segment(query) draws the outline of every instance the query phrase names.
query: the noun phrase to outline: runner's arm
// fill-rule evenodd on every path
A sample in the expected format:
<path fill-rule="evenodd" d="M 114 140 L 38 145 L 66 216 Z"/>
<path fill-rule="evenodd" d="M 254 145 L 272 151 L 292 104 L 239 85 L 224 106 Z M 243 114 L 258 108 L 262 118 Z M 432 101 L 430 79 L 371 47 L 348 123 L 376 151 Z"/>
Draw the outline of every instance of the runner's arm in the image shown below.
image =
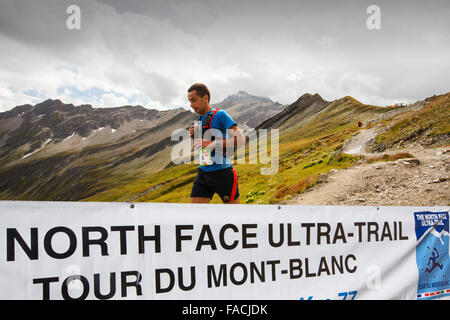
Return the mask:
<path fill-rule="evenodd" d="M 246 140 L 245 136 L 243 134 L 236 124 L 235 124 L 230 127 L 229 132 L 230 137 L 227 139 L 221 139 L 222 141 L 223 151 L 225 152 L 228 144 L 228 146 L 233 145 L 234 149 L 232 150 L 236 150 L 240 147 L 245 146 Z M 194 141 L 194 148 L 200 148 L 200 141 L 201 143 L 201 148 L 204 148 L 212 144 L 211 147 L 215 147 L 216 143 L 214 139 L 214 141 L 207 140 L 201 139 L 203 140 L 197 139 L 199 140 Z"/>

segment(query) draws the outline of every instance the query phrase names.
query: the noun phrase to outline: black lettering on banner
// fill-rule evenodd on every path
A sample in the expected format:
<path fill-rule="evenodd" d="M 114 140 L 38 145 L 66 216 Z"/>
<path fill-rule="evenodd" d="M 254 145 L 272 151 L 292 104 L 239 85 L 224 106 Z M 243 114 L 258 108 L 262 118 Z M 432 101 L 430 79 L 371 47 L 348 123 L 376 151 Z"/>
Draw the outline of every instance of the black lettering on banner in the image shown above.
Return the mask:
<path fill-rule="evenodd" d="M 183 268 L 181 267 L 178 268 L 178 283 L 181 290 L 186 291 L 192 290 L 195 286 L 196 281 L 195 274 L 195 266 L 191 266 L 190 269 L 190 275 L 191 281 L 189 285 L 184 285 L 183 276 Z"/>
<path fill-rule="evenodd" d="M 336 272 L 336 267 L 342 275 L 344 272 L 343 258 L 341 254 L 339 257 L 339 261 L 336 260 L 338 259 L 334 256 L 332 256 L 332 273 L 335 274 Z"/>
<path fill-rule="evenodd" d="M 242 238 L 243 244 L 242 248 L 246 249 L 249 248 L 257 248 L 259 244 L 255 243 L 248 243 L 248 238 L 256 238 L 257 234 L 255 233 L 248 233 L 248 231 L 247 229 L 253 228 L 257 228 L 257 224 L 243 224 L 242 227 Z"/>
<path fill-rule="evenodd" d="M 64 281 L 61 288 L 61 293 L 64 300 L 85 300 L 89 293 L 89 283 L 85 276 L 79 275 L 73 275 L 68 277 L 64 280 Z M 78 298 L 74 298 L 69 295 L 68 290 L 68 283 L 75 280 L 77 280 L 81 281 L 83 290 L 82 294 Z"/>
<path fill-rule="evenodd" d="M 114 272 L 110 273 L 110 288 L 108 293 L 106 294 L 102 294 L 100 290 L 101 287 L 100 282 L 100 274 L 94 274 L 94 294 L 97 299 L 102 300 L 106 300 L 111 298 L 115 295 L 116 291 L 116 274 L 117 273 Z"/>
<path fill-rule="evenodd" d="M 219 240 L 222 247 L 227 250 L 231 250 L 237 247 L 238 243 L 238 240 L 236 240 L 231 244 L 230 245 L 225 242 L 225 232 L 227 229 L 231 229 L 236 233 L 239 231 L 237 227 L 238 226 L 236 226 L 232 224 L 226 224 L 221 228 L 219 236 Z"/>
<path fill-rule="evenodd" d="M 236 263 L 232 265 L 230 269 L 230 278 L 231 282 L 235 285 L 240 285 L 244 284 L 247 279 L 247 276 L 248 274 L 246 266 L 242 263 Z M 242 270 L 243 275 L 241 280 L 237 280 L 236 278 L 235 271 L 239 266 Z"/>
<path fill-rule="evenodd" d="M 350 259 L 357 260 L 353 254 L 346 256 L 344 260 L 342 255 L 338 258 L 332 255 L 329 261 L 327 257 L 323 256 L 320 259 L 317 269 L 313 266 L 313 268 L 318 272 L 310 272 L 312 261 L 311 263 L 309 258 L 305 258 L 304 262 L 300 259 L 289 259 L 289 273 L 290 279 L 296 279 L 301 278 L 304 274 L 306 278 L 313 277 L 319 277 L 325 274 L 329 276 L 331 275 L 335 275 L 338 270 L 342 275 L 344 272 L 344 263 L 345 265 L 345 269 L 350 273 L 354 273 L 357 269 L 356 265 L 352 267 L 348 264 Z M 303 270 L 303 265 L 304 267 L 304 273 Z"/>
<path fill-rule="evenodd" d="M 176 225 L 176 252 L 181 252 L 182 250 L 181 241 L 184 240 L 192 240 L 192 236 L 190 235 L 183 235 L 180 233 L 184 230 L 193 230 L 194 226 L 192 225 Z"/>
<path fill-rule="evenodd" d="M 399 221 L 399 232 L 400 236 L 399 240 L 408 240 L 408 236 L 404 236 L 402 233 L 402 223 L 403 222 Z"/>
<path fill-rule="evenodd" d="M 250 263 L 250 273 L 251 283 L 254 283 L 255 281 L 255 273 L 257 274 L 259 279 L 261 282 L 265 282 L 265 265 L 264 261 L 261 261 L 261 267 L 259 271 L 255 263 L 253 262 Z"/>
<path fill-rule="evenodd" d="M 129 271 L 125 272 L 121 272 L 121 296 L 126 298 L 127 294 L 127 288 L 130 287 L 135 287 L 136 289 L 136 295 L 141 296 L 142 294 L 142 288 L 140 284 L 142 278 L 141 274 L 137 271 Z M 134 281 L 127 281 L 127 277 L 130 277 L 128 276 L 132 276 L 136 277 Z"/>
<path fill-rule="evenodd" d="M 23 250 L 30 260 L 38 260 L 38 228 L 30 228 L 30 246 L 27 245 L 25 241 L 22 237 L 18 232 L 16 228 L 7 228 L 7 240 L 6 238 L 7 246 L 7 261 L 15 261 L 15 240 L 20 245 Z"/>
<path fill-rule="evenodd" d="M 309 271 L 309 259 L 307 258 L 305 258 L 305 276 L 306 278 L 311 277 L 316 277 L 316 273 L 312 272 L 311 274 Z"/>
<path fill-rule="evenodd" d="M 161 239 L 160 226 L 155 224 L 154 229 L 154 235 L 148 236 L 144 235 L 144 227 L 145 226 L 142 225 L 138 226 L 138 246 L 140 255 L 145 253 L 145 241 L 154 241 L 155 251 L 155 253 L 160 253 L 161 251 Z"/>
<path fill-rule="evenodd" d="M 303 223 L 302 222 L 301 227 L 305 227 L 306 229 L 306 245 L 310 245 L 311 232 L 310 229 L 315 226 L 315 223 Z"/>
<path fill-rule="evenodd" d="M 216 275 L 214 265 L 208 265 L 207 268 L 207 276 L 208 288 L 212 288 L 212 279 L 214 282 L 215 287 L 220 287 L 221 285 L 221 279 L 223 283 L 222 286 L 225 287 L 227 286 L 227 281 L 226 264 L 221 264 L 219 268 L 219 273 L 220 274 Z"/>
<path fill-rule="evenodd" d="M 270 260 L 265 262 L 267 263 L 267 264 L 271 266 L 272 276 L 272 281 L 275 281 L 276 279 L 276 265 L 280 264 L 281 261 L 279 260 Z"/>
<path fill-rule="evenodd" d="M 394 221 L 394 239 L 397 240 L 397 223 L 398 222 Z M 400 223 L 401 225 L 401 222 Z"/>
<path fill-rule="evenodd" d="M 50 283 L 59 281 L 59 278 L 57 277 L 52 277 L 48 278 L 41 278 L 33 279 L 33 284 L 42 284 L 43 286 L 43 293 L 42 298 L 43 296 L 43 300 L 49 300 L 50 298 Z"/>
<path fill-rule="evenodd" d="M 202 246 L 207 245 L 211 246 L 212 251 L 213 250 L 217 250 L 217 248 L 209 225 L 203 225 L 203 226 L 200 233 L 198 243 L 197 241 L 196 251 L 200 251 Z M 205 241 L 205 236 L 207 236 L 207 238 Z"/>
<path fill-rule="evenodd" d="M 345 266 L 346 270 L 350 273 L 352 273 L 356 272 L 357 268 L 356 264 L 351 270 L 349 267 L 348 261 L 350 257 L 351 258 L 355 261 L 356 261 L 356 257 L 353 255 L 351 254 L 349 255 L 345 258 Z"/>
<path fill-rule="evenodd" d="M 294 279 L 301 278 L 303 274 L 302 265 L 302 260 L 298 259 L 290 259 L 289 264 L 290 279 Z M 294 271 L 298 271 L 297 274 L 294 274 Z"/>
<path fill-rule="evenodd" d="M 320 245 L 321 243 L 321 238 L 324 237 L 326 238 L 326 243 L 329 244 L 330 244 L 330 238 L 329 234 L 331 229 L 330 225 L 327 223 L 318 223 L 317 226 L 317 244 Z M 325 227 L 326 231 L 322 231 L 322 227 Z"/>
<path fill-rule="evenodd" d="M 288 246 L 299 246 L 301 244 L 300 241 L 293 241 L 292 238 L 292 227 L 291 223 L 288 223 L 287 226 L 287 232 Z"/>
<path fill-rule="evenodd" d="M 379 242 L 378 235 L 378 229 L 379 227 L 377 223 L 375 222 L 368 222 L 367 224 L 368 228 L 367 235 L 367 241 L 370 242 L 371 240 L 371 235 L 374 235 L 375 237 L 375 241 Z M 374 227 L 373 229 L 371 228 Z"/>
<path fill-rule="evenodd" d="M 384 222 L 380 241 L 384 241 L 385 238 L 389 238 L 389 240 L 393 241 L 392 237 L 388 222 Z"/>
<path fill-rule="evenodd" d="M 165 293 L 172 290 L 174 286 L 176 281 L 175 277 L 175 273 L 171 270 L 167 268 L 162 269 L 155 269 L 155 291 L 157 294 L 161 293 Z M 183 267 L 178 267 L 177 271 L 178 279 L 178 285 L 181 290 L 186 291 L 192 290 L 195 286 L 196 282 L 195 270 L 195 266 L 190 266 L 190 278 L 189 284 L 185 284 L 183 272 Z M 164 288 L 162 287 L 161 282 L 161 275 L 166 273 L 169 277 L 169 284 Z"/>
<path fill-rule="evenodd" d="M 56 227 L 49 230 L 44 237 L 44 248 L 47 254 L 51 257 L 57 259 L 64 259 L 69 257 L 75 252 L 77 245 L 77 239 L 75 233 L 70 229 L 66 227 L 60 226 L 61 227 Z M 64 233 L 68 236 L 69 240 L 69 246 L 66 252 L 60 253 L 55 252 L 52 246 L 52 240 L 54 235 L 59 232 Z"/>
<path fill-rule="evenodd" d="M 230 281 L 235 285 L 241 285 L 245 283 L 248 279 L 250 273 L 250 282 L 255 284 L 256 276 L 260 282 L 266 282 L 266 272 L 265 261 L 261 261 L 259 266 L 254 262 L 249 262 L 249 268 L 243 263 L 239 262 L 235 263 L 230 267 L 229 271 Z M 218 272 L 214 265 L 207 265 L 207 278 L 208 288 L 221 286 L 226 287 L 227 285 L 227 276 L 228 276 L 226 264 L 221 264 L 218 268 Z M 274 267 L 275 264 L 279 263 L 279 261 L 270 261 L 266 262 L 272 267 L 272 274 L 274 278 L 276 275 L 276 271 Z"/>
<path fill-rule="evenodd" d="M 325 257 L 321 257 L 318 270 L 317 276 L 319 276 L 324 272 L 328 275 L 330 275 L 330 271 Z"/>
<path fill-rule="evenodd" d="M 157 294 L 161 293 L 165 293 L 170 291 L 173 289 L 175 282 L 175 276 L 172 270 L 171 270 L 167 268 L 162 268 L 164 269 L 156 269 L 155 272 L 155 291 Z M 163 288 L 162 289 L 161 282 L 161 275 L 166 273 L 169 277 L 169 283 L 167 287 Z"/>
<path fill-rule="evenodd" d="M 121 255 L 126 255 L 127 253 L 127 243 L 126 232 L 129 231 L 134 231 L 136 227 L 132 226 L 111 226 L 111 231 L 119 231 L 120 237 L 120 249 Z"/>
<path fill-rule="evenodd" d="M 108 250 L 106 242 L 105 242 L 108 237 L 108 233 L 106 229 L 102 227 L 96 226 L 92 227 L 82 227 L 83 247 L 83 257 L 89 257 L 90 255 L 90 246 L 93 245 L 99 245 L 101 249 L 101 255 L 104 256 L 108 256 Z M 92 232 L 99 232 L 101 235 L 99 239 L 90 239 L 89 234 Z"/>
<path fill-rule="evenodd" d="M 269 224 L 268 226 L 268 230 L 269 244 L 273 247 L 281 247 L 284 241 L 284 224 L 282 223 L 280 224 L 279 225 L 279 241 L 277 242 L 274 241 L 273 236 L 273 224 Z"/>
<path fill-rule="evenodd" d="M 366 223 L 364 222 L 355 222 L 354 225 L 358 227 L 358 242 L 362 242 L 362 227 L 366 225 Z"/>
<path fill-rule="evenodd" d="M 345 233 L 343 228 L 342 223 L 337 223 L 337 226 L 335 234 L 333 240 L 333 244 L 336 244 L 337 240 L 342 240 L 344 244 L 345 243 L 347 242 L 345 237 Z"/>

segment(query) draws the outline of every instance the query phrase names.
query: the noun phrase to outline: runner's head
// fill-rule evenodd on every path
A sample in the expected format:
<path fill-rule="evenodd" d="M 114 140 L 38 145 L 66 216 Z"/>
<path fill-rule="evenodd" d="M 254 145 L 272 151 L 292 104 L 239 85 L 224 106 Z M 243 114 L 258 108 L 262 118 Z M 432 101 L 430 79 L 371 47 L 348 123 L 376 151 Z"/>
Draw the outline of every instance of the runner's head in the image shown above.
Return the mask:
<path fill-rule="evenodd" d="M 204 84 L 200 83 L 196 83 L 191 86 L 188 90 L 188 99 L 190 102 L 192 107 L 197 114 L 203 115 L 207 113 L 209 109 L 210 95 L 209 89 Z"/>

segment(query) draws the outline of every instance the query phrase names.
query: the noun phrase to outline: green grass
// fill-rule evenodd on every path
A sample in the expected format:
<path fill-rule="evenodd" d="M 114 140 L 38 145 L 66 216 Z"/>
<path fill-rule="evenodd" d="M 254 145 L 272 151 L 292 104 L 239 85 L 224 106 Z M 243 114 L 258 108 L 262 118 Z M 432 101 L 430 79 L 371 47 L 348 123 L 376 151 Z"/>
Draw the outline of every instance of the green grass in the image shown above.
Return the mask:
<path fill-rule="evenodd" d="M 261 169 L 270 165 L 249 164 L 248 145 L 245 164 L 233 164 L 239 177 L 239 187 L 241 203 L 256 204 L 264 204 L 277 203 L 305 190 L 317 182 L 319 174 L 328 172 L 332 169 L 340 169 L 352 166 L 361 157 L 344 154 L 338 152 L 345 140 L 349 138 L 359 129 L 355 120 L 350 114 L 356 111 L 359 115 L 358 119 L 371 116 L 379 112 L 379 108 L 357 104 L 351 101 L 347 101 L 344 106 L 336 104 L 303 126 L 298 126 L 291 130 L 287 130 L 280 136 L 279 151 L 279 167 L 277 173 L 272 175 L 261 175 Z M 154 189 L 134 201 L 153 202 L 167 202 L 186 203 L 190 202 L 190 194 L 192 183 L 196 176 L 197 164 L 173 166 L 147 176 L 143 175 L 135 180 L 130 180 L 129 183 L 116 186 L 111 180 L 111 188 L 82 201 L 123 201 L 152 188 Z M 220 199 L 216 194 L 210 203 L 221 203 Z M 268 147 L 268 155 L 272 149 Z"/>
<path fill-rule="evenodd" d="M 389 129 L 383 133 L 377 136 L 375 142 L 378 144 L 384 144 L 388 148 L 395 145 L 400 141 L 413 141 L 419 139 L 424 139 L 435 146 L 448 144 L 450 141 L 450 94 L 446 94 L 435 98 L 422 109 L 418 111 L 409 112 L 402 116 L 397 118 Z M 383 124 L 387 124 L 390 120 L 385 120 Z M 440 137 L 443 139 L 432 139 L 436 137 Z M 436 143 L 435 141 L 442 141 Z"/>
<path fill-rule="evenodd" d="M 390 154 L 383 154 L 379 156 L 373 157 L 367 157 L 366 159 L 367 163 L 380 162 L 395 161 L 399 159 L 412 158 L 414 158 L 415 157 L 411 154 L 407 152 L 398 152 L 400 153 Z"/>
<path fill-rule="evenodd" d="M 269 166 L 260 163 L 250 164 L 249 150 L 247 145 L 244 164 L 234 164 L 239 177 L 240 202 L 250 204 L 263 204 L 278 203 L 306 190 L 318 182 L 320 174 L 328 172 L 332 169 L 340 169 L 352 166 L 362 157 L 340 153 L 343 143 L 359 130 L 357 122 L 373 118 L 387 109 L 362 104 L 348 96 L 334 102 L 323 111 L 307 119 L 301 119 L 284 127 L 280 133 L 279 154 L 279 167 L 274 175 L 262 175 L 260 170 Z M 195 164 L 184 164 L 165 168 L 170 152 L 159 155 L 158 162 L 159 168 L 155 168 L 155 161 L 149 158 L 139 162 L 126 163 L 114 168 L 106 169 L 112 160 L 111 158 L 95 158 L 84 159 L 83 165 L 89 165 L 93 167 L 81 175 L 68 175 L 42 190 L 42 196 L 54 198 L 66 191 L 74 183 L 82 189 L 75 194 L 86 195 L 79 201 L 128 201 L 132 198 L 137 202 L 163 202 L 186 203 L 190 202 L 190 192 L 199 166 Z M 222 203 L 216 194 L 211 203 Z M 23 196 L 27 199 L 31 195 L 24 192 Z M 268 151 L 269 155 L 271 151 L 270 145 Z"/>
<path fill-rule="evenodd" d="M 2 171 L 3 167 L 3 166 L 12 161 L 19 159 L 24 155 L 23 152 L 11 152 L 7 151 L 7 153 L 4 157 L 0 159 L 0 172 Z"/>

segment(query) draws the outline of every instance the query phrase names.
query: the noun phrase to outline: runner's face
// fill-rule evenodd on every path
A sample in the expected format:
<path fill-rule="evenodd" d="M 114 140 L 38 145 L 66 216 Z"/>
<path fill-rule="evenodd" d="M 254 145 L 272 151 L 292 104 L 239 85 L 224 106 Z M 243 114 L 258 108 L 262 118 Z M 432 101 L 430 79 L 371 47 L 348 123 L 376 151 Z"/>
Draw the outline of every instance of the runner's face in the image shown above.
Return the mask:
<path fill-rule="evenodd" d="M 191 104 L 191 108 L 198 114 L 199 114 L 203 115 L 208 106 L 208 96 L 206 95 L 202 97 L 198 96 L 196 90 L 192 90 L 194 91 L 188 92 L 188 100 L 189 100 Z"/>

